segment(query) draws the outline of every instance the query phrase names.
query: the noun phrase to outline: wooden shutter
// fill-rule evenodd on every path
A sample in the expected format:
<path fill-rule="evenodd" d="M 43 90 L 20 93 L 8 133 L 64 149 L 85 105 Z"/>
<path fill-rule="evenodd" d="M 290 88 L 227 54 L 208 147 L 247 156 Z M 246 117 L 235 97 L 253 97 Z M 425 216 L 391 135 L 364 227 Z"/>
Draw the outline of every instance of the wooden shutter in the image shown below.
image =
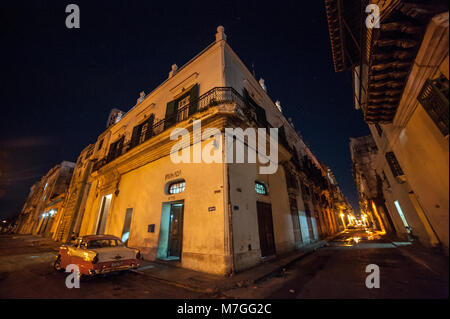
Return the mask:
<path fill-rule="evenodd" d="M 133 130 L 131 140 L 130 148 L 132 148 L 138 145 L 139 143 L 139 139 L 141 131 L 142 126 L 140 125 L 138 125 L 133 128 Z"/>
<path fill-rule="evenodd" d="M 116 152 L 116 149 L 117 143 L 115 142 L 111 144 L 109 150 L 108 154 L 107 159 L 108 162 L 113 160 Z"/>
<path fill-rule="evenodd" d="M 115 143 L 117 143 L 115 157 L 116 158 L 122 155 L 122 151 L 124 142 L 124 136 L 123 136 Z"/>
<path fill-rule="evenodd" d="M 171 126 L 176 123 L 177 103 L 176 99 L 172 101 L 168 102 L 166 108 L 165 123 L 164 127 L 166 128 Z"/>
<path fill-rule="evenodd" d="M 154 114 L 151 114 L 146 122 L 148 124 L 146 133 L 145 134 L 145 140 L 148 140 L 152 135 L 153 137 L 153 130 L 154 118 Z"/>
<path fill-rule="evenodd" d="M 256 113 L 257 119 L 256 119 L 258 123 L 265 127 L 268 127 L 268 121 L 267 123 L 266 113 L 265 109 L 258 104 L 250 95 L 246 89 L 244 88 L 243 90 L 244 98 L 246 102 L 255 112 Z"/>
<path fill-rule="evenodd" d="M 199 86 L 197 83 L 190 91 L 190 97 L 189 101 L 190 101 L 189 111 L 189 115 L 191 115 L 197 112 L 198 110 L 198 104 L 199 90 Z"/>

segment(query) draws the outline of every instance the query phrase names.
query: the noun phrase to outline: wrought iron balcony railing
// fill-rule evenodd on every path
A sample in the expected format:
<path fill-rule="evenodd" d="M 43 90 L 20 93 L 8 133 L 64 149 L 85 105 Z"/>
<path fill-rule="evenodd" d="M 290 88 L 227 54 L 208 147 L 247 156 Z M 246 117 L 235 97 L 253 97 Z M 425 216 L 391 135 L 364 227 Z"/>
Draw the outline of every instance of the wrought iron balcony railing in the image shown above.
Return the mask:
<path fill-rule="evenodd" d="M 418 100 L 422 105 L 444 136 L 448 136 L 449 132 L 449 83 L 448 79 L 443 76 L 433 80 L 427 80 L 418 96 Z"/>
<path fill-rule="evenodd" d="M 151 133 L 139 139 L 137 143 L 132 144 L 131 141 L 122 144 L 113 152 L 108 154 L 108 156 L 96 161 L 93 166 L 93 171 L 95 171 L 117 158 L 126 153 L 136 146 L 141 144 L 153 137 L 161 133 L 167 129 L 187 119 L 194 114 L 220 104 L 229 103 L 235 103 L 242 107 L 245 105 L 244 99 L 233 87 L 215 87 L 189 103 L 178 110 L 174 115 L 158 121 L 149 129 Z"/>

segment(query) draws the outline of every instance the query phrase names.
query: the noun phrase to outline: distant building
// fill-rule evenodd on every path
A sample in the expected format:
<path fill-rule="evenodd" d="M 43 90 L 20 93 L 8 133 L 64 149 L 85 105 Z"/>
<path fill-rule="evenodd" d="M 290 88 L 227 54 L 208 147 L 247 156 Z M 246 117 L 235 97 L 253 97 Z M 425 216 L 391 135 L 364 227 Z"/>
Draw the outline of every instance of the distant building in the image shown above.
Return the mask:
<path fill-rule="evenodd" d="M 392 222 L 386 207 L 381 185 L 382 181 L 376 172 L 376 162 L 378 151 L 376 144 L 371 135 L 357 138 L 350 138 L 350 150 L 353 170 L 353 174 L 359 198 L 359 202 L 361 213 L 367 216 L 367 221 L 369 225 L 378 230 L 384 232 L 395 232 Z"/>
<path fill-rule="evenodd" d="M 449 127 L 449 62 L 448 49 L 449 25 L 448 1 L 395 1 L 325 0 L 334 65 L 337 72 L 348 70 L 352 72 L 355 108 L 361 110 L 377 146 L 376 170 L 382 181 L 382 190 L 386 201 L 386 205 L 398 234 L 405 236 L 409 233 L 428 247 L 441 247 L 448 255 L 449 235 L 449 145 L 448 141 Z M 368 4 L 377 5 L 380 13 L 380 27 L 366 27 L 367 16 L 366 9 Z"/>
<path fill-rule="evenodd" d="M 20 214 L 18 215 L 16 224 L 15 231 L 20 234 L 30 234 L 33 226 L 33 213 L 38 205 L 41 197 L 40 183 L 37 182 L 31 186 L 30 191 L 23 207 Z"/>
<path fill-rule="evenodd" d="M 60 213 L 72 175 L 75 163 L 64 161 L 62 163 L 55 166 L 38 182 L 31 187 L 29 195 L 23 208 L 18 218 L 17 229 L 17 233 L 41 235 L 47 237 L 55 238 L 55 233 L 61 217 Z"/>
<path fill-rule="evenodd" d="M 77 237 L 79 233 L 88 193 L 91 185 L 88 180 L 92 169 L 93 162 L 92 157 L 95 145 L 91 144 L 82 151 L 77 160 L 68 189 L 66 193 L 67 194 L 61 211 L 60 221 L 54 238 L 59 241 L 66 242 L 71 240 L 73 236 Z"/>

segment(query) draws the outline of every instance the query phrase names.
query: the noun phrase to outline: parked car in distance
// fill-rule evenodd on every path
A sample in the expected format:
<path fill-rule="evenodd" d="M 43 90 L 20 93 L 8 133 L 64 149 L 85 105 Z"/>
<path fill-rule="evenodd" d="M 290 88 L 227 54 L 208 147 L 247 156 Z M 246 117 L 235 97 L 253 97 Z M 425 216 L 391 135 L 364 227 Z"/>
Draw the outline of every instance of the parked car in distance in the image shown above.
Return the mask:
<path fill-rule="evenodd" d="M 88 235 L 77 238 L 70 244 L 61 246 L 58 254 L 54 263 L 54 270 L 61 271 L 71 264 L 79 266 L 80 276 L 94 276 L 94 275 L 139 268 L 141 256 L 139 249 L 127 248 L 118 237 L 111 235 Z"/>

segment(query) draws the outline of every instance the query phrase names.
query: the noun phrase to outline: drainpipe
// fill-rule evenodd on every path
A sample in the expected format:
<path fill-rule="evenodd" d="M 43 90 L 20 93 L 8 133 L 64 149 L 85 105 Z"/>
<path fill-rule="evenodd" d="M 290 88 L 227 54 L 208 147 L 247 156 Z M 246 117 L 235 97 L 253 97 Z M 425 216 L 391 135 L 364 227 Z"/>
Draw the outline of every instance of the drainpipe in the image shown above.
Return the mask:
<path fill-rule="evenodd" d="M 231 199 L 230 193 L 231 193 L 230 189 L 230 185 L 228 165 L 226 161 L 225 154 L 226 150 L 225 143 L 225 131 L 224 133 L 224 137 L 222 141 L 223 149 L 224 150 L 222 154 L 223 158 L 224 168 L 223 167 L 224 173 L 224 185 L 226 188 L 226 193 L 223 194 L 226 196 L 225 203 L 227 216 L 228 226 L 228 252 L 230 256 L 231 266 L 231 271 L 230 275 L 236 274 L 235 273 L 234 248 L 233 239 L 233 234 L 232 211 L 232 207 L 230 197 Z"/>

